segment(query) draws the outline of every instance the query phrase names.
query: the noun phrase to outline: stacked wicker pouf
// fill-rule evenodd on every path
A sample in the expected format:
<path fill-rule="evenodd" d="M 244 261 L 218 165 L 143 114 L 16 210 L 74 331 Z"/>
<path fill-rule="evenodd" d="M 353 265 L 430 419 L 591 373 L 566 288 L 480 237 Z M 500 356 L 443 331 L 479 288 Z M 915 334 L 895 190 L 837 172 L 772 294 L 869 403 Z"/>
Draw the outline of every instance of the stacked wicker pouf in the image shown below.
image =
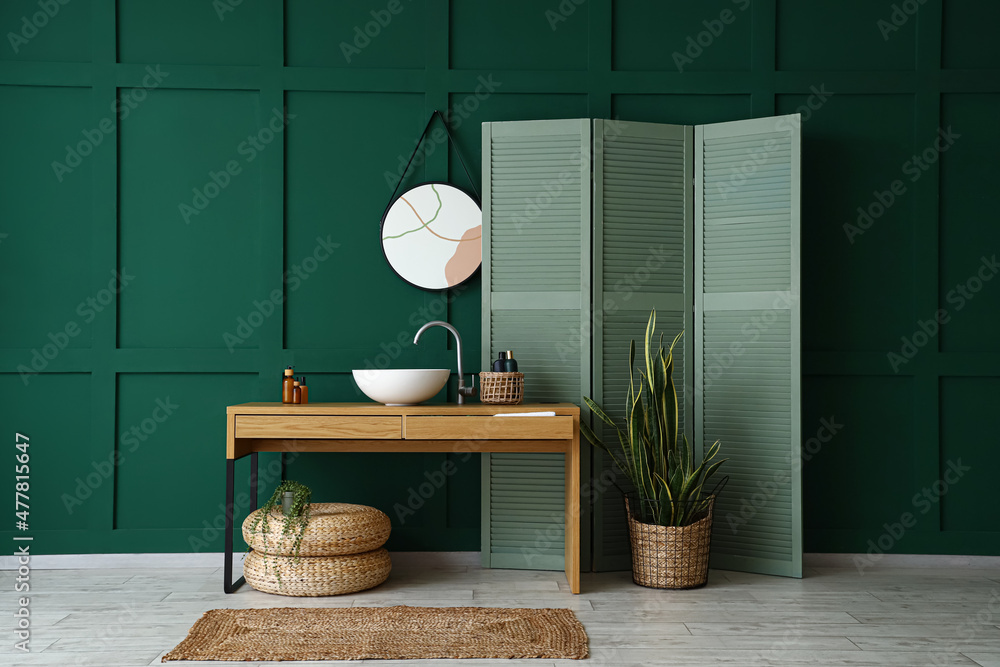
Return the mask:
<path fill-rule="evenodd" d="M 259 591 L 290 596 L 326 596 L 357 592 L 377 586 L 386 580 L 391 570 L 390 554 L 381 546 L 388 540 L 391 528 L 388 516 L 373 507 L 339 503 L 312 503 L 310 507 L 310 520 L 302 535 L 298 560 L 293 555 L 295 536 L 282 533 L 285 518 L 279 508 L 268 517 L 269 531 L 250 534 L 250 528 L 260 510 L 256 510 L 243 522 L 243 538 L 252 549 L 244 561 L 244 575 L 247 583 Z"/>

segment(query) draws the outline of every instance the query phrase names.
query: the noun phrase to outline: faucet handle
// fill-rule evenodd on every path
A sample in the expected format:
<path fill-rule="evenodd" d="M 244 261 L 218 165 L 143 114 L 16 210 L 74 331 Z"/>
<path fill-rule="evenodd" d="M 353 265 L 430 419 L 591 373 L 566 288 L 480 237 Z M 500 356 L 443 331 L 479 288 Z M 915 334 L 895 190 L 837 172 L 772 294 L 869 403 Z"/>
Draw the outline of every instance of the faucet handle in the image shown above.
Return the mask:
<path fill-rule="evenodd" d="M 477 390 L 475 385 L 476 379 L 476 373 L 471 374 L 472 380 L 472 384 L 469 386 L 465 386 L 460 389 L 460 392 L 464 395 L 468 396 L 472 396 L 476 394 Z"/>

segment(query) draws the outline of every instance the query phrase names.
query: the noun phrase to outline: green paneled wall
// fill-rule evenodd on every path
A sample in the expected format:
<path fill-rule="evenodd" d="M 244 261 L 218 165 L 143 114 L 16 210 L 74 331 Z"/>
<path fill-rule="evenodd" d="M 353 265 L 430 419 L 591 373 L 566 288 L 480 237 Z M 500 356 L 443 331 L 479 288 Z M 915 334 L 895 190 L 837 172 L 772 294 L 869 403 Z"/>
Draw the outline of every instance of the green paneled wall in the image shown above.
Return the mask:
<path fill-rule="evenodd" d="M 32 436 L 31 522 L 38 553 L 222 550 L 217 522 L 223 495 L 223 408 L 227 403 L 276 399 L 279 369 L 290 363 L 309 376 L 313 400 L 357 400 L 349 370 L 386 361 L 395 366 L 454 365 L 454 351 L 442 332 L 431 332 L 419 347 L 407 343 L 427 319 L 448 319 L 462 331 L 469 370 L 480 356 L 480 280 L 445 296 L 418 291 L 394 277 L 383 261 L 375 234 L 392 180 L 432 109 L 448 110 L 467 163 L 479 165 L 481 121 L 586 117 L 691 124 L 806 111 L 803 132 L 803 440 L 808 443 L 828 418 L 844 425 L 827 443 L 816 440 L 804 470 L 806 551 L 863 551 L 958 459 L 972 467 L 892 550 L 921 553 L 1000 553 L 1000 529 L 975 511 L 992 499 L 993 439 L 1000 359 L 993 346 L 1000 317 L 1000 281 L 969 282 L 1000 247 L 995 157 L 1000 147 L 1000 46 L 992 33 L 1000 10 L 972 0 L 925 0 L 916 15 L 892 24 L 892 5 L 859 0 L 763 0 L 528 2 L 400 0 L 399 4 L 313 0 L 200 1 L 74 0 L 42 20 L 37 0 L 0 2 L 0 417 L 0 437 Z M 289 461 L 287 475 L 314 484 L 317 499 L 367 502 L 387 511 L 397 524 L 391 549 L 479 549 L 479 461 L 455 459 L 457 471 L 426 499 L 417 490 L 446 462 L 443 455 L 315 455 Z M 409 179 L 446 178 L 468 187 L 454 154 L 437 145 Z M 902 195 L 849 240 L 845 226 L 897 182 Z M 914 173 L 911 161 L 950 125 L 959 136 L 945 153 Z M 916 355 L 893 368 L 886 355 L 903 351 L 901 336 L 914 342 Z M 919 335 L 940 307 L 949 317 L 937 335 Z M 162 421 L 156 400 L 180 405 Z M 288 300 L 272 310 L 267 300 L 275 288 Z M 42 372 L 23 380 L 17 368 L 33 364 Z M 120 295 L 107 287 L 117 271 L 123 275 Z M 284 108 L 288 126 L 267 124 Z"/>

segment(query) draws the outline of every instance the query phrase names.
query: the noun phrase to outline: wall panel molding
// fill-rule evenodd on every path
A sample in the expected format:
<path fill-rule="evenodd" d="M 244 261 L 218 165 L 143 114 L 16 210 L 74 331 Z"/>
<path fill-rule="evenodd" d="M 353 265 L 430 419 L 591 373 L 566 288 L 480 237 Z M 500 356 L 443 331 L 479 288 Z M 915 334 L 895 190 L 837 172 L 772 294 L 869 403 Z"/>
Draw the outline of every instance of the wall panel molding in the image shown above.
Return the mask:
<path fill-rule="evenodd" d="M 157 4 L 131 0 L 73 0 L 16 53 L 5 40 L 0 51 L 0 135 L 0 305 L 7 318 L 0 332 L 0 401 L 19 408 L 0 417 L 0 430 L 33 429 L 59 457 L 39 456 L 39 538 L 39 551 L 189 551 L 190 529 L 113 530 L 117 498 L 112 483 L 95 490 L 79 513 L 69 514 L 61 499 L 119 444 L 123 374 L 203 375 L 209 385 L 237 375 L 247 400 L 276 398 L 279 370 L 289 363 L 311 378 L 315 400 L 360 400 L 349 371 L 378 363 L 454 367 L 454 349 L 442 333 L 415 347 L 406 340 L 427 319 L 450 319 L 465 337 L 467 367 L 480 357 L 480 279 L 445 300 L 399 283 L 384 264 L 374 236 L 391 188 L 385 184 L 434 109 L 447 110 L 468 163 L 479 164 L 481 121 L 595 117 L 666 123 L 713 122 L 794 112 L 822 89 L 832 94 L 803 125 L 803 267 L 805 296 L 827 306 L 803 308 L 804 414 L 826 415 L 838 405 L 826 388 L 840 386 L 858 419 L 806 465 L 807 474 L 843 483 L 838 456 L 845 450 L 863 457 L 882 448 L 908 464 L 903 486 L 877 508 L 891 516 L 905 492 L 934 482 L 946 457 L 975 436 L 987 414 L 969 414 L 966 427 L 949 422 L 963 393 L 1000 375 L 1000 358 L 975 333 L 996 330 L 1000 282 L 989 283 L 950 325 L 897 370 L 885 359 L 946 301 L 948 290 L 1000 246 L 995 230 L 996 188 L 981 185 L 984 149 L 997 145 L 995 118 L 1000 111 L 1000 53 L 992 28 L 997 10 L 931 0 L 886 40 L 876 25 L 892 8 L 859 0 L 745 0 L 709 0 L 649 10 L 672 22 L 665 33 L 640 3 L 591 0 L 551 22 L 561 3 L 413 0 L 348 64 L 340 46 L 372 19 L 370 3 L 309 0 L 245 0 L 220 18 L 211 3 L 191 0 Z M 393 548 L 478 548 L 479 498 L 478 465 L 451 477 L 445 491 L 398 531 Z M 287 462 L 285 474 L 313 483 L 325 499 L 405 505 L 409 489 L 423 482 L 423 468 L 381 458 L 351 460 L 377 475 L 364 488 L 330 456 Z M 78 315 L 75 305 L 98 293 L 113 267 L 130 269 L 137 245 L 147 248 L 133 294 L 125 291 L 25 384 L 16 372 Z M 946 502 L 895 550 L 983 554 L 997 548 L 997 532 L 965 530 Z M 817 496 L 806 518 L 805 550 L 863 552 L 879 530 L 864 523 L 834 528 L 840 514 Z M 191 226 L 180 218 L 170 183 L 203 186 L 233 153 L 242 170 Z M 272 109 L 290 109 L 310 95 L 338 103 L 307 105 L 251 164 L 237 150 L 242 138 L 265 124 Z M 188 128 L 157 144 L 153 129 L 129 132 L 164 99 L 190 99 Z M 292 298 L 265 318 L 249 343 L 228 349 L 221 336 L 276 288 Z M 908 191 L 853 244 L 841 229 L 898 178 Z M 342 246 L 295 291 L 283 278 L 322 232 Z M 913 183 L 902 168 L 948 124 L 964 137 Z M 468 187 L 452 152 L 438 144 L 406 180 L 447 179 Z M 108 118 L 112 126 L 61 184 L 50 166 Z M 737 17 L 681 72 L 674 58 L 727 8 Z M 114 100 L 143 85 L 155 68 L 167 73 L 130 117 L 112 112 Z M 881 421 L 912 420 L 887 432 L 860 402 L 880 381 L 892 386 Z M 0 28 L 5 35 L 37 9 L 37 0 L 0 2 Z M 71 399 L 87 414 L 80 423 L 51 423 L 45 406 Z M 157 489 L 161 476 L 185 480 L 185 460 L 143 470 Z M 223 400 L 206 391 L 214 406 L 187 426 L 212 434 Z M 953 500 L 958 507 L 993 490 L 973 476 Z M 486 78 L 497 85 L 467 114 L 454 111 Z M 254 99 L 247 127 L 218 99 Z M 131 326 L 150 329 L 150 340 L 135 342 Z M 154 154 L 131 153 L 136 137 Z M 184 445 L 162 431 L 164 448 Z M 988 463 L 988 453 L 969 446 L 970 455 Z M 210 504 L 195 525 L 218 513 Z M 152 129 L 182 118 L 169 114 Z M 803 441 L 816 427 L 804 420 Z M 218 447 L 208 435 L 199 447 Z"/>

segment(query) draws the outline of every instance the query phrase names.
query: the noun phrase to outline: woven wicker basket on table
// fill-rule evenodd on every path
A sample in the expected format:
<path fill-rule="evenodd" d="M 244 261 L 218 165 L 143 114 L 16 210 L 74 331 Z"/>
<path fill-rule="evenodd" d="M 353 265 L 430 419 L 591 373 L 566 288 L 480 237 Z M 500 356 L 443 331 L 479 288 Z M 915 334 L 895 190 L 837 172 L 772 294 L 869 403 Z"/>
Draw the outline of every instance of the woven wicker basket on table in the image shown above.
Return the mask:
<path fill-rule="evenodd" d="M 519 372 L 480 372 L 480 402 L 488 404 L 494 404 L 517 405 L 523 403 L 524 389 L 524 374 Z"/>
<path fill-rule="evenodd" d="M 322 596 L 352 593 L 377 586 L 386 580 L 391 570 L 390 555 L 382 546 L 389 537 L 391 527 L 389 517 L 373 507 L 339 503 L 312 503 L 310 507 L 310 520 L 303 533 L 298 558 L 294 557 L 294 534 L 283 534 L 284 517 L 280 510 L 273 510 L 269 516 L 269 531 L 251 533 L 250 529 L 261 510 L 251 513 L 244 522 L 242 531 L 245 540 L 252 549 L 244 561 L 244 576 L 251 587 L 264 592 L 293 596 Z"/>
<path fill-rule="evenodd" d="M 670 527 L 644 523 L 635 516 L 635 496 L 626 496 L 626 513 L 628 517 L 632 559 L 633 582 L 646 587 L 665 589 L 685 589 L 703 587 L 707 582 L 708 576 L 714 501 L 714 497 L 708 498 L 705 509 L 699 513 L 700 519 L 689 525 L 681 527 Z"/>

